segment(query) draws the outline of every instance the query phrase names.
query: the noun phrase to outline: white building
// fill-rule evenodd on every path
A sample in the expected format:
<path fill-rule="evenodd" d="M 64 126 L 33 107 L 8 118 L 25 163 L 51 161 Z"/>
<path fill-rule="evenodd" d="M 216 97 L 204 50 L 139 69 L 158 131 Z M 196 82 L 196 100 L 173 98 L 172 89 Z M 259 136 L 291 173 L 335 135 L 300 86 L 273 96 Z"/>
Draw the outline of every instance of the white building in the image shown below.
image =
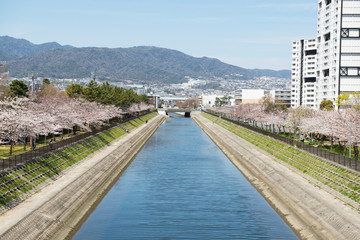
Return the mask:
<path fill-rule="evenodd" d="M 311 59 L 306 59 L 306 40 L 303 40 L 304 54 L 301 62 L 301 54 L 295 55 L 302 52 L 298 49 L 293 49 L 292 84 L 292 107 L 296 107 L 304 105 L 318 109 L 322 100 L 332 100 L 334 104 L 339 95 L 343 93 L 351 93 L 355 91 L 360 91 L 360 0 L 318 0 L 318 27 L 316 42 L 317 48 L 315 68 L 316 76 L 314 85 L 313 70 L 306 67 L 305 63 Z M 294 42 L 293 48 L 301 45 L 301 40 Z M 300 80 L 302 74 L 303 81 Z M 303 66 L 299 65 L 303 62 Z M 313 64 L 311 61 L 311 68 Z"/>
<path fill-rule="evenodd" d="M 256 104 L 260 102 L 260 101 L 265 95 L 270 94 L 270 90 L 258 89 L 240 89 L 235 91 L 235 102 L 237 105 L 240 104 L 249 104 L 254 103 Z"/>
<path fill-rule="evenodd" d="M 292 67 L 291 90 L 291 107 L 295 108 L 304 105 L 313 108 L 315 103 L 315 94 L 316 72 L 316 58 L 317 50 L 316 39 L 301 39 L 303 40 L 294 41 L 292 49 Z"/>
<path fill-rule="evenodd" d="M 360 0 L 326 0 L 324 1 L 319 1 L 318 42 L 318 78 L 319 78 L 316 99 L 318 107 L 322 100 L 330 99 L 334 102 L 341 93 L 349 92 L 360 91 Z"/>
<path fill-rule="evenodd" d="M 202 97 L 201 95 L 202 102 L 202 106 L 208 106 L 208 105 L 212 107 L 213 106 L 215 106 L 216 97 L 220 99 L 224 97 L 224 95 L 203 95 Z M 228 96 L 232 96 L 231 97 L 230 101 L 228 105 L 235 105 L 235 101 L 234 96 L 230 95 Z"/>
<path fill-rule="evenodd" d="M 260 103 L 261 100 L 265 95 L 270 94 L 273 98 L 275 102 L 275 103 L 282 104 L 289 106 L 290 106 L 291 98 L 291 90 L 281 89 L 275 90 L 253 89 L 240 89 L 235 91 L 235 97 L 234 95 L 236 105 L 243 104 L 252 104 L 252 103 L 256 104 Z"/>
<path fill-rule="evenodd" d="M 278 89 L 276 90 L 271 90 L 270 93 L 273 97 L 275 101 L 275 103 L 280 104 L 287 105 L 285 106 L 290 107 L 291 105 L 291 90 L 289 89 Z"/>

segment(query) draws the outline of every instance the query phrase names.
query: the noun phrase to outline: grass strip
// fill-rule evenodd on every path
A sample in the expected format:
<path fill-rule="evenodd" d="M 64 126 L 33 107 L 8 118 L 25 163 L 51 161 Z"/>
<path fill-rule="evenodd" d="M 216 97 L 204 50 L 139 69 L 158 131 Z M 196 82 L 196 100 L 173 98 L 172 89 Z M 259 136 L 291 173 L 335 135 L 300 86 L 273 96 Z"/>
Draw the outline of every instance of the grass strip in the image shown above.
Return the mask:
<path fill-rule="evenodd" d="M 69 167 L 88 156 L 94 152 L 115 140 L 126 133 L 125 129 L 129 131 L 134 129 L 157 115 L 158 113 L 154 112 L 141 117 L 141 119 L 135 119 L 120 126 L 112 128 L 76 144 L 65 148 L 46 157 L 41 158 L 1 174 L 0 179 L 0 207 L 24 194 L 45 181 L 50 178 L 60 174 L 64 170 Z"/>
<path fill-rule="evenodd" d="M 312 177 L 342 194 L 359 203 L 360 201 L 360 175 L 339 166 L 328 162 L 306 153 L 294 147 L 271 138 L 252 131 L 241 127 L 232 123 L 214 116 L 205 113 L 201 113 L 204 117 L 251 143 L 272 155 Z"/>

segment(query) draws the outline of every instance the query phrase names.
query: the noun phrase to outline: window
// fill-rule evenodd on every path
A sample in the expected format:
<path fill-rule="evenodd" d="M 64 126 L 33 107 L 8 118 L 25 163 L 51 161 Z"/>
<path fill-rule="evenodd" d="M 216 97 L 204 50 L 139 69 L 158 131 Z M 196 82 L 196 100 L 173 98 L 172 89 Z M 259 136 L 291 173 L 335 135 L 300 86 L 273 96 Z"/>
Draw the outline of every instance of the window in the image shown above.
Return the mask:
<path fill-rule="evenodd" d="M 324 40 L 325 42 L 330 40 L 331 36 L 330 33 L 328 33 L 324 35 Z"/>
<path fill-rule="evenodd" d="M 325 77 L 329 76 L 329 69 L 325 69 L 327 70 L 323 70 L 323 76 Z"/>
<path fill-rule="evenodd" d="M 316 82 L 316 78 L 314 77 L 311 77 L 303 79 L 305 80 L 305 83 L 314 82 Z"/>
<path fill-rule="evenodd" d="M 325 0 L 326 5 L 327 5 L 331 4 L 332 0 Z"/>
<path fill-rule="evenodd" d="M 308 50 L 306 51 L 305 52 L 305 56 L 312 55 L 316 55 L 317 51 L 318 50 Z"/>

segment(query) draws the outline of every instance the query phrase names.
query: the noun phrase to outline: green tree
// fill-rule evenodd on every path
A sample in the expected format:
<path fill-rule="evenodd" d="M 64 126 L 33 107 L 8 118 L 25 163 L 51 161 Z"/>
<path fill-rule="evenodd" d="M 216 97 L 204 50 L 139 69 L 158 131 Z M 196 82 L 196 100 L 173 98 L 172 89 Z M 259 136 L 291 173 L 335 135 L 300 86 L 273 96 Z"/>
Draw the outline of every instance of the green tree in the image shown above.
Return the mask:
<path fill-rule="evenodd" d="M 348 105 L 350 97 L 350 94 L 348 93 L 342 93 L 344 94 L 340 94 L 337 99 L 336 101 L 336 105 L 339 107 L 346 107 L 344 106 Z"/>
<path fill-rule="evenodd" d="M 86 100 L 90 101 L 90 102 L 99 100 L 98 99 L 98 89 L 99 87 L 96 81 L 92 80 L 92 82 L 91 80 L 85 89 L 84 88 L 84 93 Z"/>
<path fill-rule="evenodd" d="M 69 97 L 74 98 L 82 97 L 84 94 L 84 90 L 82 86 L 78 84 L 72 84 L 68 86 L 65 91 L 66 91 L 66 93 Z"/>
<path fill-rule="evenodd" d="M 355 110 L 360 111 L 360 93 L 358 92 L 353 92 L 352 95 L 353 102 L 353 106 Z"/>
<path fill-rule="evenodd" d="M 139 96 L 139 101 L 141 102 L 145 102 L 143 103 L 149 104 L 149 98 L 146 94 L 142 94 L 140 95 Z"/>
<path fill-rule="evenodd" d="M 95 101 L 105 105 L 114 105 L 123 108 L 127 108 L 132 104 L 141 102 L 148 103 L 149 101 L 148 97 L 144 94 L 145 95 L 139 95 L 131 89 L 127 89 L 111 85 L 107 82 L 99 84 L 95 81 L 91 81 L 85 88 L 77 84 L 72 84 L 66 88 L 66 94 L 70 97 L 83 97 L 90 102 Z"/>
<path fill-rule="evenodd" d="M 8 85 L 10 86 L 10 90 L 11 96 L 18 97 L 27 97 L 28 87 L 23 81 L 18 80 L 14 80 Z"/>
<path fill-rule="evenodd" d="M 323 100 L 320 104 L 320 109 L 323 110 L 332 110 L 334 109 L 334 105 L 332 101 L 330 100 Z"/>
<path fill-rule="evenodd" d="M 218 98 L 218 96 L 215 100 L 215 106 L 221 106 L 228 105 L 230 101 L 230 99 L 233 97 L 226 95 L 222 96 L 224 97 Z"/>
<path fill-rule="evenodd" d="M 360 93 L 355 91 L 356 92 L 348 93 L 343 93 L 339 95 L 336 101 L 336 105 L 340 108 L 353 108 L 357 110 L 360 110 Z"/>
<path fill-rule="evenodd" d="M 46 78 L 44 78 L 42 84 L 45 85 L 50 85 L 50 80 Z"/>

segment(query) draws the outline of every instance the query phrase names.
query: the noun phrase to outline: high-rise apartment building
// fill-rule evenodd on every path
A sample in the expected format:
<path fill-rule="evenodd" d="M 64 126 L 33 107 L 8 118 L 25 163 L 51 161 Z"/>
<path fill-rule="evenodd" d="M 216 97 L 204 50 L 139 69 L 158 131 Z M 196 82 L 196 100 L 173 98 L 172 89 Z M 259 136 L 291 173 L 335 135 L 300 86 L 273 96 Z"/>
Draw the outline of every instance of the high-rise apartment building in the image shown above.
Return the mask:
<path fill-rule="evenodd" d="M 318 109 L 322 100 L 332 100 L 334 104 L 339 95 L 343 93 L 351 93 L 355 91 L 360 91 L 360 0 L 318 0 L 318 29 L 316 41 L 316 55 L 310 57 L 311 59 L 315 56 L 315 69 L 311 66 L 314 62 L 309 63 L 310 59 L 306 59 L 305 50 L 306 44 L 304 39 L 293 43 L 292 70 L 292 107 L 296 107 L 304 105 Z M 302 40 L 303 44 L 304 51 L 302 51 L 303 56 L 294 56 L 294 43 L 300 45 Z M 299 79 L 302 75 L 303 79 Z M 311 93 L 314 89 L 314 94 Z"/>
<path fill-rule="evenodd" d="M 304 105 L 313 108 L 315 103 L 315 94 L 316 72 L 316 58 L 317 50 L 316 39 L 301 39 L 303 40 L 294 41 L 292 47 L 292 67 L 291 90 L 291 107 L 295 108 Z"/>

